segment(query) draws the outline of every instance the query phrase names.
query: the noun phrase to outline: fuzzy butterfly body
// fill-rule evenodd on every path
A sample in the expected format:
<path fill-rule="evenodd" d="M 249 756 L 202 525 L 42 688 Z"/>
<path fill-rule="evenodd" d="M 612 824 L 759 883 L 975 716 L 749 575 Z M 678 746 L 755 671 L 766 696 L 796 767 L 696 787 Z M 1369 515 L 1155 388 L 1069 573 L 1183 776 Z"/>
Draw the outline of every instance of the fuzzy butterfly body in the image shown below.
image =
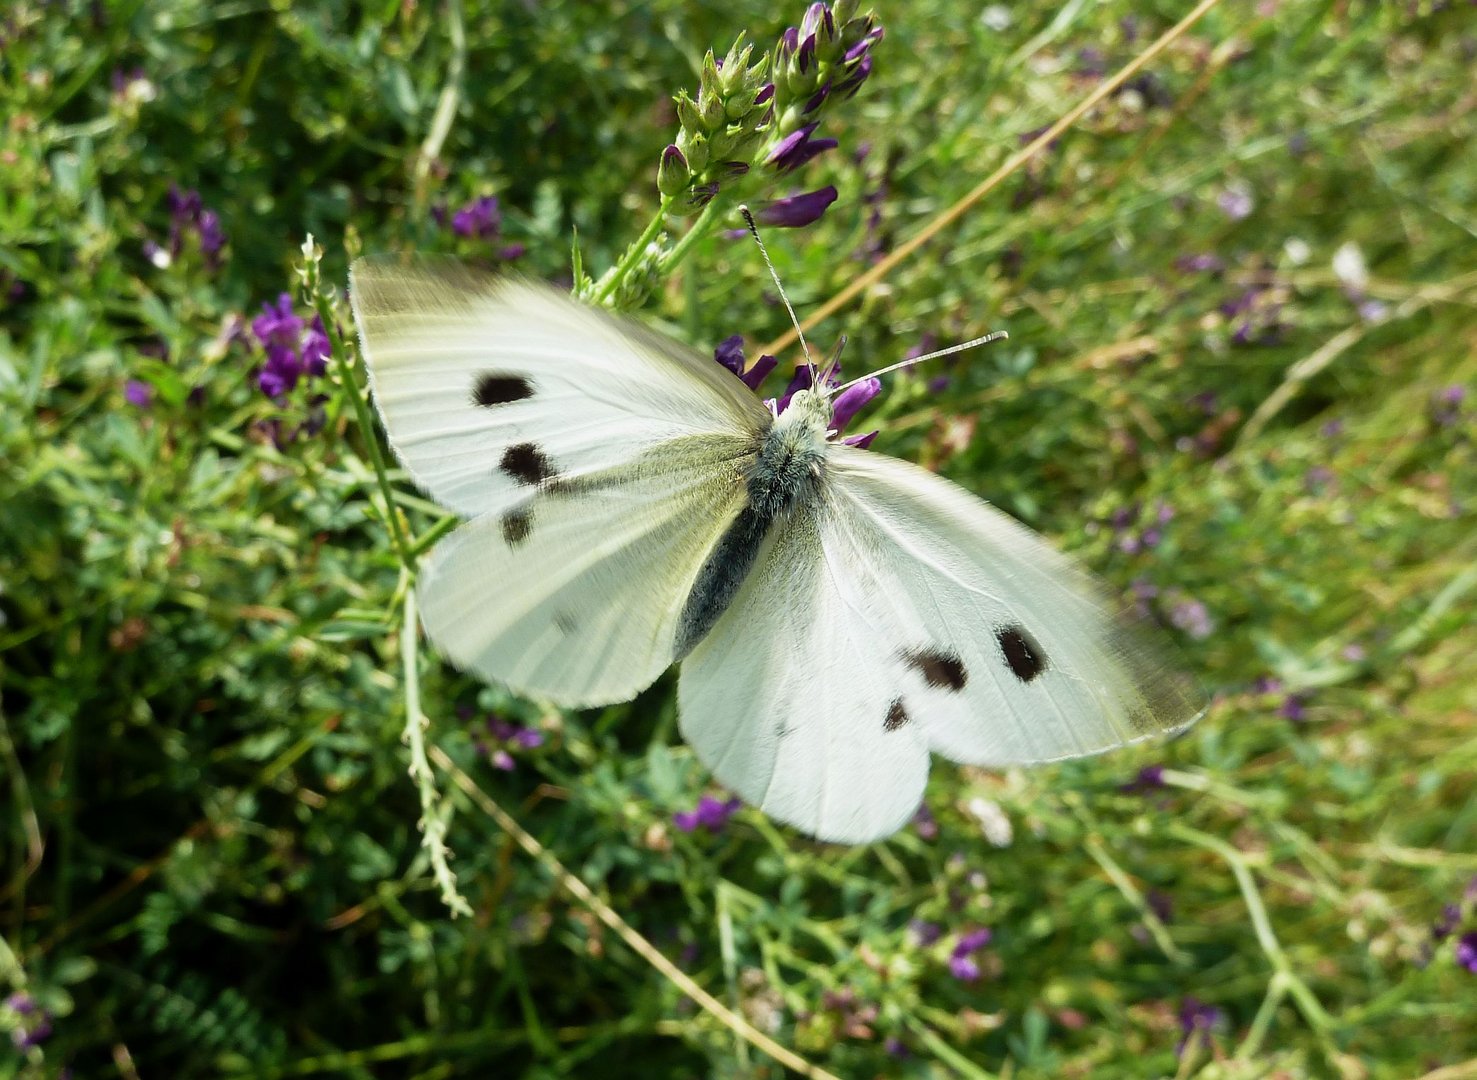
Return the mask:
<path fill-rule="evenodd" d="M 511 277 L 482 277 L 452 266 L 360 260 L 351 272 L 351 297 L 377 405 L 394 449 L 420 487 L 470 520 L 434 549 L 421 575 L 422 615 L 429 637 L 454 663 L 517 691 L 574 707 L 628 701 L 678 660 L 682 734 L 719 781 L 765 812 L 825 840 L 862 842 L 885 837 L 906 822 L 921 802 L 931 752 L 979 766 L 1035 763 L 1088 754 L 1186 727 L 1200 708 L 1082 573 L 1034 534 L 957 486 L 919 467 L 836 441 L 825 395 L 802 390 L 777 418 L 734 374 L 683 345 L 538 284 Z"/>

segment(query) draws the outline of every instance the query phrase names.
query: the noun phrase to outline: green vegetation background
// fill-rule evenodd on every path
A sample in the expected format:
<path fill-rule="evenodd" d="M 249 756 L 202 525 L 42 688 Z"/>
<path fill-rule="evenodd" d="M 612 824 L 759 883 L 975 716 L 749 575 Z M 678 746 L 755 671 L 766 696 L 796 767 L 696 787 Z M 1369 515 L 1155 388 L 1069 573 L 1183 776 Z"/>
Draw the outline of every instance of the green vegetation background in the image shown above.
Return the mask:
<path fill-rule="evenodd" d="M 1164 620 L 1216 700 L 1197 730 L 1177 742 L 1024 773 L 936 766 L 927 801 L 936 821 L 864 850 L 818 847 L 743 810 L 723 830 L 683 832 L 672 820 L 712 789 L 676 735 L 671 677 L 627 707 L 556 716 L 421 659 L 430 737 L 658 948 L 778 1040 L 840 1076 L 1477 1076 L 1477 974 L 1459 962 L 1477 871 L 1475 412 L 1477 185 L 1471 74 L 1477 22 L 1468 3 L 1224 2 L 1151 68 L 815 336 L 849 335 L 851 364 L 891 362 L 915 344 L 1008 327 L 1011 341 L 889 385 L 872 411 L 880 449 L 937 467 L 1055 539 Z M 655 160 L 675 131 L 669 98 L 742 29 L 763 46 L 803 12 L 761 2 L 467 3 L 464 94 L 438 158 L 418 173 L 418 153 L 456 52 L 441 3 L 18 2 L 0 16 L 0 946 L 0 1076 L 780 1076 L 610 934 L 460 794 L 447 799 L 452 864 L 474 916 L 451 919 L 427 868 L 406 768 L 396 566 L 342 386 L 323 378 L 274 403 L 256 388 L 261 348 L 230 321 L 291 290 L 305 232 L 325 245 L 325 276 L 342 283 L 349 250 L 448 250 L 479 258 L 518 242 L 525 272 L 566 275 L 573 229 L 592 272 L 607 268 L 655 208 Z M 821 223 L 769 236 L 779 269 L 803 312 L 923 225 L 1180 17 L 1189 5 L 1075 1 L 997 6 L 923 0 L 886 6 L 873 78 L 822 130 L 842 143 L 803 174 L 841 193 Z M 785 329 L 751 244 L 714 236 L 660 289 L 646 313 L 703 349 L 739 332 L 755 344 Z M 215 268 L 188 234 L 173 260 L 147 258 L 146 241 L 169 247 L 169 185 L 198 190 L 230 240 Z M 456 238 L 431 213 L 493 193 L 505 214 L 497 241 Z M 503 770 L 481 750 L 488 712 L 544 733 Z M 971 980 L 949 963 L 964 933 L 990 928 Z M 405 499 L 417 532 L 437 521 L 433 509 Z"/>

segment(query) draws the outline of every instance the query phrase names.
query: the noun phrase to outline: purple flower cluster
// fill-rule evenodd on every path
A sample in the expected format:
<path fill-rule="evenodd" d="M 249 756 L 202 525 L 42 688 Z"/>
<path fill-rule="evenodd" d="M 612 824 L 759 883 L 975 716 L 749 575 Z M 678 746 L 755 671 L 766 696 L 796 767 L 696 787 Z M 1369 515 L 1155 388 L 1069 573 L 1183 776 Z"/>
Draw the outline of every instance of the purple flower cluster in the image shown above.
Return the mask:
<path fill-rule="evenodd" d="M 1165 526 L 1175 518 L 1175 511 L 1167 502 L 1159 500 L 1145 522 L 1142 504 L 1135 502 L 1119 508 L 1110 515 L 1108 523 L 1114 534 L 1116 547 L 1125 554 L 1132 555 L 1155 548 L 1162 542 Z"/>
<path fill-rule="evenodd" d="M 991 942 L 993 936 L 992 931 L 987 928 L 977 928 L 960 935 L 950 953 L 949 968 L 954 978 L 968 982 L 978 979 L 981 973 L 975 954 Z"/>
<path fill-rule="evenodd" d="M 534 749 L 543 745 L 545 741 L 544 733 L 536 729 L 511 723 L 495 715 L 488 715 L 480 726 L 480 730 L 474 728 L 472 736 L 477 752 L 487 754 L 493 767 L 510 772 L 516 768 L 515 754 Z M 470 710 L 458 710 L 465 719 L 470 716 Z"/>
<path fill-rule="evenodd" d="M 13 1044 L 18 1051 L 25 1052 L 37 1046 L 52 1034 L 52 1015 L 50 1011 L 39 1006 L 33 997 L 24 991 L 15 991 L 4 1000 L 3 1008 L 13 1014 L 13 1018 L 5 1025 L 11 1028 L 10 1034 Z"/>
<path fill-rule="evenodd" d="M 1184 633 L 1193 640 L 1202 640 L 1211 636 L 1215 632 L 1216 624 L 1207 607 L 1203 602 L 1188 596 L 1181 596 L 1170 606 L 1168 617 L 1169 623 Z"/>
<path fill-rule="evenodd" d="M 1182 1056 L 1193 1040 L 1199 1046 L 1204 1046 L 1211 1036 L 1212 1031 L 1225 1023 L 1225 1012 L 1218 1007 L 1201 1001 L 1193 996 L 1187 996 L 1181 1003 L 1178 1015 L 1182 1036 L 1176 1048 L 1176 1056 Z"/>
<path fill-rule="evenodd" d="M 1139 794 L 1161 790 L 1166 786 L 1163 777 L 1164 768 L 1161 764 L 1141 767 L 1133 780 L 1120 786 L 1119 790 L 1125 793 Z"/>
<path fill-rule="evenodd" d="M 433 219 L 442 227 L 449 227 L 456 236 L 486 244 L 497 244 L 501 238 L 503 222 L 499 200 L 493 194 L 473 199 L 449 215 L 445 205 L 438 205 L 431 210 Z M 497 246 L 493 255 L 500 261 L 511 261 L 523 256 L 526 247 L 519 242 Z"/>
<path fill-rule="evenodd" d="M 1432 422 L 1441 427 L 1454 427 L 1464 418 L 1463 407 L 1466 401 L 1468 392 L 1465 386 L 1453 383 L 1432 395 L 1429 412 Z"/>
<path fill-rule="evenodd" d="M 679 830 L 689 833 L 701 828 L 711 833 L 717 833 L 723 830 L 729 820 L 742 806 L 741 800 L 734 798 L 723 800 L 705 794 L 700 799 L 696 807 L 690 811 L 679 811 L 673 815 L 673 822 Z"/>
<path fill-rule="evenodd" d="M 1467 883 L 1460 901 L 1444 905 L 1441 914 L 1433 924 L 1431 931 L 1432 941 L 1438 943 L 1454 935 L 1467 919 L 1477 919 L 1477 875 Z M 1454 957 L 1457 965 L 1477 976 L 1477 925 L 1470 925 L 1466 931 L 1455 938 L 1454 947 Z"/>
<path fill-rule="evenodd" d="M 290 294 L 282 293 L 275 304 L 263 303 L 263 313 L 251 322 L 252 332 L 266 353 L 266 360 L 257 378 L 259 388 L 269 397 L 279 401 L 293 390 L 301 379 L 319 377 L 325 373 L 330 350 L 330 342 L 321 320 L 316 314 L 309 324 L 295 313 Z"/>
<path fill-rule="evenodd" d="M 193 243 L 202 255 L 207 269 L 214 271 L 220 267 L 227 239 L 217 213 L 204 207 L 199 192 L 194 190 L 182 191 L 172 183 L 166 200 L 170 213 L 170 226 L 167 244 L 162 247 L 150 238 L 143 243 L 143 253 L 157 268 L 167 267 L 185 251 L 187 244 Z"/>
<path fill-rule="evenodd" d="M 744 45 L 742 37 L 721 61 L 710 52 L 705 56 L 697 99 L 683 92 L 675 100 L 680 129 L 676 140 L 662 151 L 657 173 L 657 188 L 669 199 L 687 193 L 686 210 L 709 204 L 725 184 L 747 176 L 757 164 L 776 177 L 787 176 L 838 144 L 836 138 L 815 137 L 829 103 L 851 98 L 873 71 L 872 49 L 884 34 L 873 13 L 856 14 L 857 0 L 839 0 L 832 4 L 812 2 L 799 24 L 784 31 L 771 54 L 751 65 L 752 47 Z M 797 192 L 756 207 L 755 219 L 773 227 L 802 227 L 815 222 L 838 197 L 833 185 Z"/>
<path fill-rule="evenodd" d="M 1232 323 L 1232 342 L 1242 346 L 1269 346 L 1281 343 L 1287 324 L 1281 320 L 1284 292 L 1268 282 L 1250 284 L 1237 295 L 1221 304 L 1220 311 Z"/>
<path fill-rule="evenodd" d="M 714 350 L 714 360 L 739 377 L 746 385 L 755 391 L 778 363 L 772 355 L 761 355 L 750 367 L 747 363 L 741 335 L 731 335 Z M 842 433 L 864 406 L 880 393 L 882 383 L 875 376 L 847 388 L 833 399 L 831 429 L 836 434 Z M 804 365 L 796 369 L 781 398 L 765 400 L 771 411 L 776 416 L 784 412 L 797 391 L 811 389 L 813 376 L 810 366 Z M 874 430 L 861 435 L 846 436 L 840 440 L 843 444 L 858 448 L 867 448 L 879 432 Z M 828 378 L 828 385 L 834 387 L 842 384 L 841 371 L 836 367 Z"/>

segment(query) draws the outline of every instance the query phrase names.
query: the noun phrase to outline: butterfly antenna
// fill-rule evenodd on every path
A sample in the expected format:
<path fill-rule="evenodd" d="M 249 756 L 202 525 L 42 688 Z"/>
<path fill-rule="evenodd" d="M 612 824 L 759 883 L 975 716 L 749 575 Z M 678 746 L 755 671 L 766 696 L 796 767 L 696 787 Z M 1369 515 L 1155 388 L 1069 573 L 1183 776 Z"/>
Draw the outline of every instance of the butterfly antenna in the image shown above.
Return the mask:
<path fill-rule="evenodd" d="M 791 320 L 811 374 L 812 386 L 817 385 L 818 373 L 794 310 L 787 296 L 761 237 L 755 221 L 747 205 L 740 205 L 739 210 L 745 221 L 749 231 L 756 243 L 768 271 Z"/>
<path fill-rule="evenodd" d="M 827 391 L 828 396 L 832 396 L 858 383 L 904 368 L 930 360 L 960 352 L 996 341 L 1008 338 L 1008 333 L 1002 329 L 960 344 L 901 361 L 844 383 Z"/>

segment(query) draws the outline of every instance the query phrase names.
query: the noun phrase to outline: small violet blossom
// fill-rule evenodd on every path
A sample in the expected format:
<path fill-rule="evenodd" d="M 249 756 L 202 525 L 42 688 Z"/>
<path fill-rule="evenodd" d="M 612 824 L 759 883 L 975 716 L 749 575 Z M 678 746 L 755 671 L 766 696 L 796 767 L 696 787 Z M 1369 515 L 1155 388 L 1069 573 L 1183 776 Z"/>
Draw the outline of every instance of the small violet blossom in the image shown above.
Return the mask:
<path fill-rule="evenodd" d="M 1133 780 L 1120 786 L 1119 790 L 1125 793 L 1132 793 L 1139 794 L 1162 789 L 1166 786 L 1163 777 L 1164 769 L 1163 765 L 1150 765 L 1140 769 Z"/>
<path fill-rule="evenodd" d="M 951 974 L 958 980 L 969 982 L 979 978 L 981 971 L 973 955 L 992 941 L 992 932 L 987 928 L 979 928 L 961 935 L 951 951 L 949 966 Z"/>
<path fill-rule="evenodd" d="M 170 226 L 167 244 L 163 247 L 151 239 L 144 242 L 143 253 L 158 269 L 166 268 L 185 251 L 187 244 L 193 242 L 202 255 L 208 270 L 218 270 L 223 260 L 222 253 L 227 241 L 219 216 L 215 211 L 205 208 L 199 192 L 194 190 L 182 190 L 172 183 L 166 201 L 170 214 Z"/>
<path fill-rule="evenodd" d="M 473 731 L 473 739 L 478 752 L 488 754 L 491 765 L 500 770 L 510 772 L 516 769 L 515 752 L 534 749 L 543 745 L 546 736 L 537 729 L 513 724 L 495 715 L 489 715 L 481 725 L 482 731 Z M 464 718 L 472 714 L 468 711 Z"/>
<path fill-rule="evenodd" d="M 1224 1012 L 1219 1007 L 1205 1003 L 1192 996 L 1186 996 L 1179 1009 L 1179 1021 L 1182 1033 L 1182 1037 L 1176 1048 L 1176 1056 L 1182 1056 L 1192 1040 L 1196 1040 L 1202 1046 L 1210 1031 L 1224 1023 Z M 1196 1039 L 1197 1033 L 1207 1033 L 1203 1036 Z"/>
<path fill-rule="evenodd" d="M 495 244 L 501 239 L 503 222 L 499 200 L 495 195 L 477 197 L 450 214 L 449 227 L 454 234 L 465 239 Z M 520 242 L 499 246 L 492 254 L 501 261 L 511 261 L 523 256 L 526 247 Z M 443 204 L 432 209 L 432 217 L 440 227 L 448 227 L 448 212 Z"/>
<path fill-rule="evenodd" d="M 125 382 L 124 391 L 124 398 L 128 403 L 141 410 L 147 410 L 152 406 L 154 394 L 152 386 L 140 380 L 130 379 Z"/>
<path fill-rule="evenodd" d="M 321 321 L 316 315 L 309 325 L 295 313 L 290 294 L 282 293 L 276 303 L 263 303 L 263 313 L 251 322 L 252 332 L 265 351 L 267 359 L 257 377 L 258 387 L 268 396 L 278 401 L 293 390 L 304 377 L 317 378 L 325 373 L 331 344 Z"/>
<path fill-rule="evenodd" d="M 765 377 L 773 371 L 777 363 L 774 357 L 762 354 L 751 367 L 746 364 L 742 335 L 731 335 L 714 350 L 715 361 L 736 375 L 751 389 L 757 390 Z M 881 390 L 881 381 L 873 376 L 847 388 L 832 400 L 831 431 L 839 435 Z M 812 387 L 812 369 L 808 364 L 797 368 L 782 396 L 776 401 L 767 401 L 776 417 L 787 409 L 795 393 Z M 865 434 L 846 436 L 840 439 L 843 444 L 858 448 L 867 448 L 879 432 L 874 430 Z M 841 376 L 838 368 L 827 378 L 828 386 L 835 387 L 841 385 Z"/>
<path fill-rule="evenodd" d="M 736 798 L 721 800 L 709 795 L 703 795 L 694 809 L 690 811 L 679 811 L 673 815 L 673 822 L 679 830 L 690 833 L 702 828 L 711 833 L 720 832 L 726 825 L 728 821 L 742 806 L 742 801 Z"/>
<path fill-rule="evenodd" d="M 1477 974 L 1477 931 L 1465 933 L 1456 943 L 1455 956 L 1458 964 L 1473 974 Z"/>

